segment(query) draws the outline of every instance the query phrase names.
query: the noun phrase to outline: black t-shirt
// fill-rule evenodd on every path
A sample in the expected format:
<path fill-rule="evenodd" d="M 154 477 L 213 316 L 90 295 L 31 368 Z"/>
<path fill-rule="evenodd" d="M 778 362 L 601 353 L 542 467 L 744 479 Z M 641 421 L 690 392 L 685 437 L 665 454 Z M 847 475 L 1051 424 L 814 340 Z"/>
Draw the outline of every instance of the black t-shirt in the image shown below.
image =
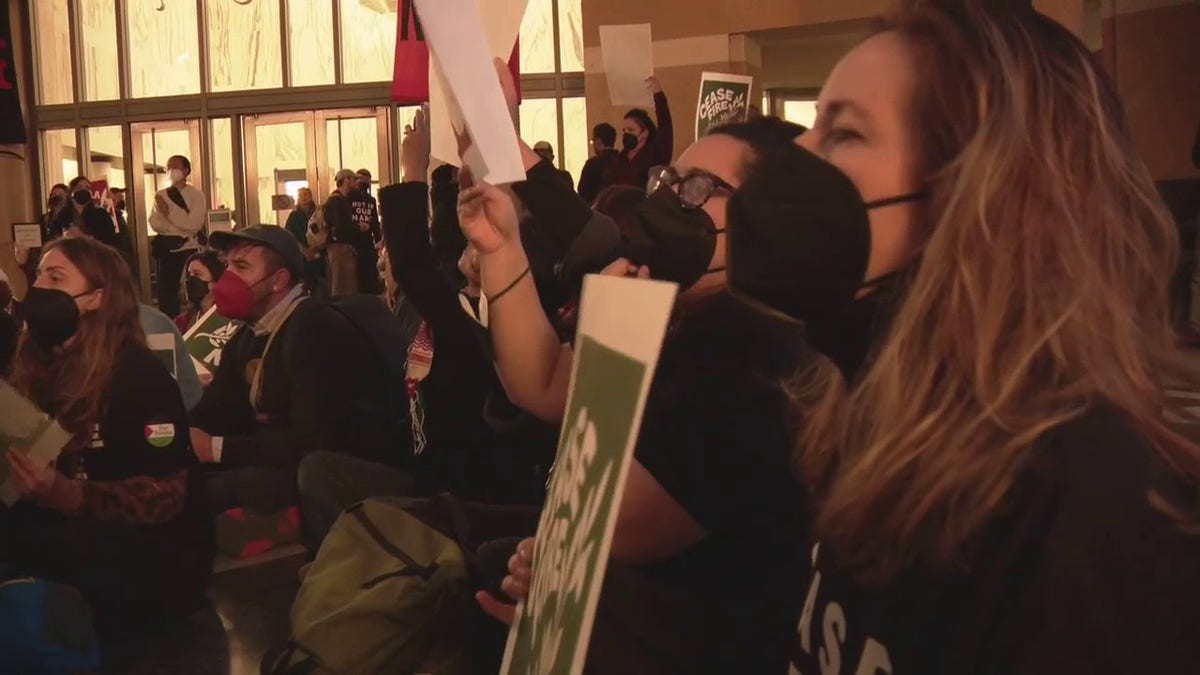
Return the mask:
<path fill-rule="evenodd" d="M 716 623 L 721 640 L 695 646 L 705 652 L 706 672 L 756 673 L 785 671 L 804 580 L 796 578 L 797 570 L 807 570 L 808 519 L 803 492 L 789 469 L 793 435 L 788 424 L 790 405 L 782 386 L 808 356 L 801 328 L 755 312 L 723 294 L 680 323 L 667 338 L 650 391 L 635 457 L 704 528 L 708 537 L 677 556 L 641 567 L 652 580 L 697 601 L 707 620 Z"/>
<path fill-rule="evenodd" d="M 111 380 L 104 413 L 95 428 L 88 447 L 62 453 L 57 464 L 60 470 L 69 477 L 100 481 L 118 481 L 140 476 L 165 478 L 190 468 L 196 463 L 190 449 L 189 429 L 184 406 L 177 383 L 159 359 L 146 348 L 131 344 L 122 349 Z"/>
<path fill-rule="evenodd" d="M 1200 632 L 1200 537 L 1188 536 L 1146 499 L 1152 487 L 1174 501 L 1187 495 L 1153 452 L 1149 442 L 1119 413 L 1103 405 L 1047 434 L 1036 446 L 1000 512 L 978 538 L 970 563 L 960 572 L 910 568 L 884 587 L 868 587 L 854 582 L 836 563 L 836 553 L 818 546 L 813 553 L 816 560 L 794 646 L 794 667 L 802 675 L 885 673 L 893 675 L 951 673 L 1093 674 L 1194 673 Z"/>

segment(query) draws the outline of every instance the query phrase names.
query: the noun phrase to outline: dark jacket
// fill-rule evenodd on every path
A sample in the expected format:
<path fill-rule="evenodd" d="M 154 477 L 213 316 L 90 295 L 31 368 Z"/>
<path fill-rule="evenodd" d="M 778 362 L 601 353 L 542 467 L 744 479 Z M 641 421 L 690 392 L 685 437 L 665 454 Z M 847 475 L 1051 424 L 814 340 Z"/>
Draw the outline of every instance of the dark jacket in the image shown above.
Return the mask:
<path fill-rule="evenodd" d="M 298 242 L 303 250 L 308 248 L 308 225 L 315 211 L 296 207 L 289 216 L 286 222 L 286 228 Z M 313 261 L 306 260 L 305 267 L 306 275 L 310 278 L 324 278 L 326 274 L 326 259 L 324 253 Z"/>
<path fill-rule="evenodd" d="M 427 189 L 425 183 L 406 183 L 385 187 L 380 193 L 385 219 L 383 223 L 393 277 L 402 291 L 404 299 L 430 326 L 435 344 L 431 372 L 420 385 L 428 446 L 413 462 L 420 493 L 448 491 L 468 500 L 510 504 L 537 504 L 541 501 L 545 475 L 554 454 L 556 430 L 517 411 L 505 398 L 486 346 L 486 331 L 464 309 L 458 293 L 438 267 L 429 237 Z"/>
<path fill-rule="evenodd" d="M 343 196 L 340 192 L 334 191 L 322 206 L 324 224 L 328 234 L 328 243 L 353 244 L 358 232 L 358 225 L 354 218 L 350 198 Z"/>
<path fill-rule="evenodd" d="M 246 364 L 262 355 L 269 336 L 256 336 L 249 325 L 242 326 L 227 345 L 213 380 L 198 405 L 191 412 L 192 425 L 224 439 L 222 464 L 234 466 L 264 465 L 294 469 L 303 456 L 314 450 L 336 451 L 396 466 L 405 461 L 396 447 L 396 429 L 392 413 L 389 374 L 377 361 L 372 343 L 345 316 L 321 300 L 306 299 L 288 317 L 262 363 L 262 421 L 258 420 L 250 403 Z"/>
<path fill-rule="evenodd" d="M 99 241 L 119 249 L 116 226 L 111 215 L 106 211 L 90 204 L 80 213 L 77 222 L 73 203 L 60 211 L 52 222 L 49 233 L 55 238 L 62 236 L 72 225 L 78 223 L 83 233 Z"/>
<path fill-rule="evenodd" d="M 614 148 L 598 152 L 595 156 L 588 159 L 582 170 L 578 186 L 578 193 L 587 204 L 592 204 L 606 185 L 604 180 L 609 168 L 617 158 L 619 154 Z"/>
<path fill-rule="evenodd" d="M 374 251 L 375 244 L 382 238 L 378 206 L 376 199 L 370 195 L 357 190 L 348 197 L 356 227 L 352 238 L 352 242 L 355 248 Z M 360 226 L 365 222 L 369 228 L 364 232 Z"/>
<path fill-rule="evenodd" d="M 673 127 L 671 115 L 665 94 L 658 93 L 654 95 L 657 121 L 657 128 L 654 133 L 654 137 L 636 156 L 630 157 L 629 151 L 623 150 L 611 164 L 605 176 L 604 185 L 626 184 L 642 189 L 646 187 L 650 167 L 656 166 L 666 166 L 671 164 L 673 157 Z"/>

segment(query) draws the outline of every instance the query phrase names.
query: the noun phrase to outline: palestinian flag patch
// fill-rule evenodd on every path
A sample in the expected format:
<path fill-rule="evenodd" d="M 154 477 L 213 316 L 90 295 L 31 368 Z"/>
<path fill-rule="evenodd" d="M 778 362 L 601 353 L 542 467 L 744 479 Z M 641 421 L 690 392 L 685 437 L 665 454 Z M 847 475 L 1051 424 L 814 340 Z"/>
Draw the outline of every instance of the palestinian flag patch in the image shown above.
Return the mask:
<path fill-rule="evenodd" d="M 153 446 L 159 448 L 169 447 L 174 441 L 176 435 L 175 424 L 147 424 L 144 429 L 144 433 L 148 443 Z"/>

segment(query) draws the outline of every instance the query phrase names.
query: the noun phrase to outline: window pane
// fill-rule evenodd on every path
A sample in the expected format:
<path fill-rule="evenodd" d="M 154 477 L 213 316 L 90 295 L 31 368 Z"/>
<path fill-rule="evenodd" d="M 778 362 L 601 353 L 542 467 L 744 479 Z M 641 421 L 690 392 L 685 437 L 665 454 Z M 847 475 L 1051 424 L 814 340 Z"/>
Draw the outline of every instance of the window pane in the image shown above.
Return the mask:
<path fill-rule="evenodd" d="M 235 209 L 235 195 L 232 141 L 232 126 L 229 118 L 217 118 L 211 120 L 210 148 L 213 155 L 213 176 L 209 182 L 208 189 L 211 208 L 219 208 Z"/>
<path fill-rule="evenodd" d="M 127 14 L 131 83 L 131 96 L 136 98 L 190 94 L 200 93 L 198 38 L 198 26 L 195 3 L 174 1 L 162 3 L 158 0 L 127 0 Z"/>
<path fill-rule="evenodd" d="M 282 56 L 280 38 L 279 2 L 264 0 L 248 3 L 237 0 L 206 0 L 211 92 L 282 87 Z"/>
<path fill-rule="evenodd" d="M 340 0 L 341 20 L 343 80 L 348 83 L 390 81 L 393 76 L 397 22 L 396 2 L 389 3 L 383 0 Z"/>
<path fill-rule="evenodd" d="M 563 168 L 571 173 L 577 185 L 584 164 L 588 158 L 590 131 L 587 125 L 586 106 L 586 100 L 583 96 L 562 99 L 564 137 L 562 155 Z"/>
<path fill-rule="evenodd" d="M 290 186 L 293 192 L 298 186 L 295 181 L 303 181 L 306 177 L 307 158 L 306 151 L 306 124 L 301 121 L 257 125 L 255 129 L 258 174 L 255 178 L 257 187 L 259 211 L 247 220 L 247 225 L 264 224 L 284 225 L 289 212 L 273 210 L 272 197 L 278 194 L 285 194 Z"/>
<path fill-rule="evenodd" d="M 288 0 L 289 42 L 292 86 L 324 85 L 334 83 L 333 17 L 332 4 L 327 0 Z"/>
<path fill-rule="evenodd" d="M 55 129 L 44 131 L 42 137 L 42 148 L 45 176 L 45 185 L 51 186 L 57 183 L 68 183 L 79 175 L 76 131 L 72 129 Z"/>
<path fill-rule="evenodd" d="M 526 74 L 555 72 L 555 65 L 553 35 L 553 23 L 554 19 L 552 0 L 529 0 L 522 22 L 519 35 L 520 71 Z"/>
<path fill-rule="evenodd" d="M 33 29 L 36 35 L 38 98 L 38 103 L 43 105 L 74 103 L 72 87 L 72 69 L 69 46 L 70 42 L 68 12 L 68 0 L 41 0 L 33 4 Z"/>
<path fill-rule="evenodd" d="M 786 100 L 783 104 L 783 116 L 785 120 L 811 128 L 813 127 L 817 116 L 816 101 L 812 100 Z"/>
<path fill-rule="evenodd" d="M 126 164 L 123 151 L 121 126 L 105 126 L 103 127 L 93 127 L 86 129 L 90 156 L 87 177 L 92 180 L 105 179 L 111 189 L 124 187 L 126 180 L 125 174 Z"/>
<path fill-rule="evenodd" d="M 377 123 L 375 117 L 327 120 L 326 132 L 328 156 L 331 164 L 331 176 L 342 168 L 354 171 L 365 168 L 372 173 L 373 182 L 377 183 L 381 178 L 379 159 Z"/>
<path fill-rule="evenodd" d="M 84 91 L 85 99 L 91 101 L 119 99 L 116 11 L 115 0 L 81 0 L 79 4 L 83 44 Z"/>
<path fill-rule="evenodd" d="M 558 0 L 558 11 L 560 46 L 560 72 L 583 71 L 583 52 L 581 0 Z"/>
<path fill-rule="evenodd" d="M 521 137 L 528 145 L 532 146 L 541 141 L 546 141 L 554 148 L 556 162 L 561 164 L 562 157 L 558 143 L 558 132 L 557 99 L 526 99 L 521 102 L 519 112 Z"/>

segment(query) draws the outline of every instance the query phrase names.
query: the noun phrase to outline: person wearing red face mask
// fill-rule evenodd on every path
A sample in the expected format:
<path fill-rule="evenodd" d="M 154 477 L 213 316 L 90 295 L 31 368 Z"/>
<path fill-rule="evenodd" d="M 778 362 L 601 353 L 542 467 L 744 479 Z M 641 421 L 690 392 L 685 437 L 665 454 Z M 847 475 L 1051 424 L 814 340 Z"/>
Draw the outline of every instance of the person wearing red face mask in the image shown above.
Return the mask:
<path fill-rule="evenodd" d="M 191 414 L 191 443 L 198 460 L 211 468 L 207 491 L 210 504 L 217 511 L 246 506 L 260 513 L 275 512 L 295 502 L 296 469 L 301 458 L 315 450 L 335 451 L 396 465 L 395 450 L 386 373 L 380 368 L 369 340 L 343 312 L 326 302 L 308 298 L 302 283 L 305 259 L 294 237 L 283 228 L 257 225 L 234 233 L 213 233 L 211 245 L 226 256 L 227 269 L 211 289 L 219 314 L 245 322 L 225 347 L 212 382 Z"/>

